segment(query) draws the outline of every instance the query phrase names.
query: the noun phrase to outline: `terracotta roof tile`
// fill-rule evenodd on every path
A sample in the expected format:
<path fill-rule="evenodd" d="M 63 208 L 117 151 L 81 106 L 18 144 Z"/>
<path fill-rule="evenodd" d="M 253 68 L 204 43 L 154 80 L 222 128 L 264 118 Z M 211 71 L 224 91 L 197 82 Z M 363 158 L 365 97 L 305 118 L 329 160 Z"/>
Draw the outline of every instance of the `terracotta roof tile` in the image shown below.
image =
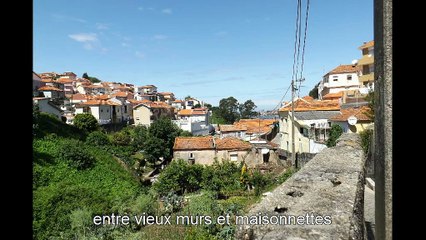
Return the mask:
<path fill-rule="evenodd" d="M 196 108 L 194 109 L 183 109 L 178 112 L 178 115 L 205 115 L 207 112 L 205 108 Z"/>
<path fill-rule="evenodd" d="M 357 65 L 339 65 L 339 66 L 327 73 L 328 74 L 335 74 L 352 73 L 356 73 L 360 71 L 362 69 Z"/>
<path fill-rule="evenodd" d="M 113 96 L 118 97 L 126 97 L 127 99 L 128 93 L 126 92 L 120 91 L 114 94 L 113 95 Z"/>
<path fill-rule="evenodd" d="M 88 98 L 88 96 L 87 95 L 78 93 L 79 94 L 73 94 L 71 97 L 72 100 L 87 100 Z"/>
<path fill-rule="evenodd" d="M 203 137 L 176 137 L 174 143 L 173 150 L 213 150 L 214 148 L 213 136 L 205 136 Z"/>
<path fill-rule="evenodd" d="M 338 100 L 315 100 L 309 101 L 302 99 L 298 99 L 295 101 L 294 110 L 296 111 L 300 111 L 298 112 L 305 111 L 323 111 L 340 110 L 340 105 Z M 291 111 L 291 102 L 289 102 L 283 107 L 279 109 L 280 112 L 284 112 Z"/>
<path fill-rule="evenodd" d="M 60 79 L 56 80 L 56 82 L 65 84 L 70 83 L 74 83 L 72 82 L 74 81 L 69 78 L 61 78 L 63 77 L 59 78 Z"/>
<path fill-rule="evenodd" d="M 360 50 L 371 47 L 375 46 L 374 45 L 374 40 L 367 42 L 363 44 L 363 45 L 359 47 Z"/>
<path fill-rule="evenodd" d="M 271 126 L 276 123 L 278 122 L 278 120 L 270 119 L 242 119 L 238 122 L 234 123 L 235 126 L 241 126 L 246 127 L 247 131 L 246 133 L 248 134 L 259 133 L 266 133 L 270 131 L 271 131 L 272 127 Z"/>
<path fill-rule="evenodd" d="M 243 131 L 247 131 L 247 127 L 245 126 L 229 125 L 219 125 L 219 131 L 224 132 L 234 132 Z"/>
<path fill-rule="evenodd" d="M 324 96 L 323 95 L 323 100 L 330 100 L 337 99 L 343 97 L 343 91 L 341 91 L 337 93 L 329 93 Z"/>
<path fill-rule="evenodd" d="M 355 116 L 358 120 L 359 121 L 373 121 L 368 117 L 368 113 L 370 110 L 371 109 L 367 106 L 363 106 L 358 108 L 353 108 L 341 109 L 341 112 L 338 114 L 330 118 L 331 121 L 335 121 L 342 122 L 347 121 L 350 116 Z"/>
<path fill-rule="evenodd" d="M 37 90 L 42 91 L 58 91 L 62 92 L 64 91 L 60 89 L 55 87 L 49 86 L 43 86 L 41 87 Z"/>
<path fill-rule="evenodd" d="M 204 136 L 202 137 L 176 137 L 175 140 L 173 149 L 174 151 L 191 150 L 215 150 L 213 149 L 222 150 L 247 150 L 251 149 L 251 144 L 247 142 L 241 140 L 237 138 L 231 137 L 221 139 L 215 138 L 212 136 Z"/>
<path fill-rule="evenodd" d="M 239 151 L 247 150 L 251 149 L 251 144 L 240 139 L 233 137 L 225 137 L 227 138 L 220 139 L 216 139 L 216 146 L 217 150 L 241 150 Z"/>

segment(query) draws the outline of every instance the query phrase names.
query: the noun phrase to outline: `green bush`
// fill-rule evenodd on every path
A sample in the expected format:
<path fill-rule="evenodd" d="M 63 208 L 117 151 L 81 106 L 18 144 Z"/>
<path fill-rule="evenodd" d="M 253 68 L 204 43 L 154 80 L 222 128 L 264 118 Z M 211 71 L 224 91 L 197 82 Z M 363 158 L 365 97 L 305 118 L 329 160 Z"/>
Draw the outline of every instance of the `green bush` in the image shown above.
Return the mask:
<path fill-rule="evenodd" d="M 86 143 L 92 146 L 95 146 L 102 147 L 110 145 L 111 143 L 108 137 L 108 135 L 100 131 L 94 131 L 89 134 L 86 139 Z"/>
<path fill-rule="evenodd" d="M 80 170 L 90 168 L 94 163 L 95 159 L 87 149 L 85 145 L 81 142 L 76 140 L 68 139 L 70 140 L 63 141 L 63 142 L 60 146 L 58 153 L 58 158 L 61 160 L 68 162 L 70 166 L 75 167 Z"/>
<path fill-rule="evenodd" d="M 92 114 L 88 113 L 85 113 L 81 114 L 77 114 L 74 119 L 74 126 L 84 131 L 91 132 L 97 130 L 99 126 L 98 122 L 94 116 Z"/>
<path fill-rule="evenodd" d="M 235 191 L 243 189 L 244 185 L 240 182 L 241 172 L 241 167 L 235 163 L 228 160 L 225 160 L 221 162 L 216 161 L 210 166 L 206 166 L 203 172 L 202 177 L 202 181 L 201 185 L 204 189 L 219 192 L 223 194 L 228 194 Z"/>
<path fill-rule="evenodd" d="M 361 144 L 365 154 L 367 154 L 368 153 L 370 149 L 370 145 L 372 140 L 373 134 L 373 130 L 371 129 L 370 129 L 360 132 L 361 142 Z"/>
<path fill-rule="evenodd" d="M 341 126 L 336 124 L 334 124 L 331 126 L 330 135 L 326 143 L 327 147 L 332 147 L 336 145 L 336 142 L 339 137 L 340 137 L 343 132 L 343 130 Z"/>
<path fill-rule="evenodd" d="M 181 195 L 186 192 L 192 192 L 197 191 L 200 187 L 202 179 L 203 166 L 196 164 L 190 165 L 182 159 L 171 161 L 171 163 L 161 172 L 157 182 L 153 185 L 154 189 L 161 195 L 165 195 L 170 192 L 175 192 Z"/>
<path fill-rule="evenodd" d="M 129 146 L 131 143 L 131 137 L 129 133 L 125 131 L 119 131 L 121 132 L 117 132 L 112 135 L 112 143 L 117 146 Z"/>

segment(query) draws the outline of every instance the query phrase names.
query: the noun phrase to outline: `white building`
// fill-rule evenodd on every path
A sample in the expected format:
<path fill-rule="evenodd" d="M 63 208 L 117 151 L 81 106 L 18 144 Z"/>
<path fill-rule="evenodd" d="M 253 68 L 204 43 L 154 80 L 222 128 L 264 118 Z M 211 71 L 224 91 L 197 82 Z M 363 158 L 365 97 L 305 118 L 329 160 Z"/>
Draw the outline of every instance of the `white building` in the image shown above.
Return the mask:
<path fill-rule="evenodd" d="M 358 76 L 361 71 L 357 65 L 340 65 L 334 69 L 323 76 L 323 78 L 318 87 L 318 93 L 319 99 L 323 99 L 324 95 L 331 93 L 331 94 L 338 93 L 342 91 L 355 90 L 359 90 L 360 84 Z"/>
<path fill-rule="evenodd" d="M 53 103 L 52 103 L 48 97 L 34 97 L 33 100 L 34 103 L 37 104 L 40 112 L 44 112 L 47 113 L 52 114 L 55 116 L 59 119 L 61 119 L 62 114 L 62 110 L 57 106 Z"/>
<path fill-rule="evenodd" d="M 183 130 L 190 132 L 194 135 L 207 135 L 209 132 L 209 113 L 208 109 L 202 108 L 198 108 L 194 109 L 183 109 L 177 112 L 177 120 L 173 121 L 177 126 Z"/>

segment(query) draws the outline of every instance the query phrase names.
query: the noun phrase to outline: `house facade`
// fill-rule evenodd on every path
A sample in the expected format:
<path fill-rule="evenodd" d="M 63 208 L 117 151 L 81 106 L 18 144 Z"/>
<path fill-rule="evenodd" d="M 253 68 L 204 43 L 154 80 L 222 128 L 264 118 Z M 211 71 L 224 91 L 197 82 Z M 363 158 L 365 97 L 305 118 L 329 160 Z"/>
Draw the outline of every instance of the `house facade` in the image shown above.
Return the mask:
<path fill-rule="evenodd" d="M 362 87 L 361 88 L 361 93 L 366 94 L 370 91 L 374 91 L 374 40 L 372 41 L 366 42 L 361 46 L 359 48 L 362 52 L 362 57 L 358 61 L 358 63 L 357 63 L 361 70 L 361 72 L 359 75 L 359 80 Z"/>
<path fill-rule="evenodd" d="M 133 109 L 133 116 L 134 124 L 136 125 L 140 125 L 149 126 L 155 121 L 164 116 L 170 118 L 170 119 L 174 119 L 174 108 L 162 102 L 144 102 L 146 103 L 141 103 L 134 106 Z"/>
<path fill-rule="evenodd" d="M 202 137 L 176 137 L 173 149 L 173 155 L 174 159 L 182 159 L 192 164 L 213 165 L 215 158 L 219 161 L 228 160 L 235 162 L 242 162 L 251 150 L 251 145 L 248 143 L 236 138 L 229 138 L 221 139 L 210 136 L 206 136 Z"/>
<path fill-rule="evenodd" d="M 354 90 L 359 90 L 360 83 L 358 77 L 360 72 L 360 68 L 355 64 L 351 65 L 340 65 L 323 76 L 323 78 L 318 87 L 318 95 L 319 99 L 323 99 L 328 94 L 333 94 L 338 93 L 343 91 Z"/>
<path fill-rule="evenodd" d="M 38 107 L 40 112 L 48 113 L 53 115 L 60 119 L 63 113 L 59 106 L 55 105 L 48 97 L 34 97 L 33 99 L 34 105 L 35 103 Z"/>
<path fill-rule="evenodd" d="M 291 102 L 279 109 L 279 115 L 280 119 L 279 123 L 280 145 L 280 149 L 292 154 L 292 128 L 294 128 L 295 140 L 295 151 L 299 153 L 317 153 L 326 147 L 325 142 L 328 138 L 328 134 L 331 128 L 331 123 L 328 119 L 340 112 L 340 105 L 338 101 L 328 100 L 315 100 L 308 96 L 295 100 L 294 113 L 294 124 L 292 123 L 291 108 Z"/>
<path fill-rule="evenodd" d="M 330 116 L 330 120 L 333 124 L 337 124 L 342 127 L 344 133 L 359 133 L 363 131 L 372 127 L 375 121 L 371 119 L 368 114 L 370 112 L 370 108 L 367 106 L 360 106 L 362 107 L 342 109 L 341 108 L 340 112 L 331 117 Z M 351 118 L 355 118 L 352 121 Z"/>

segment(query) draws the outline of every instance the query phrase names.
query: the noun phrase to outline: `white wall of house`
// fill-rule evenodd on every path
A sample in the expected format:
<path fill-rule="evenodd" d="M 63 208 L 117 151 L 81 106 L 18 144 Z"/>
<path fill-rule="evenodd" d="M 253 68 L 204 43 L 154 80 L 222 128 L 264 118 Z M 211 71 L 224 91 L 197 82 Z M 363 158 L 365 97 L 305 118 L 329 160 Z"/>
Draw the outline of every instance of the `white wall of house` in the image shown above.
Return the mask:
<path fill-rule="evenodd" d="M 52 114 L 56 116 L 57 118 L 61 119 L 61 116 L 62 114 L 60 110 L 52 106 L 50 102 L 49 104 L 49 99 L 45 98 L 47 99 L 43 99 L 35 100 L 35 101 L 38 105 L 40 112 L 42 112 Z"/>
<path fill-rule="evenodd" d="M 230 132 L 221 132 L 220 135 L 221 138 L 230 137 L 234 137 L 242 139 L 245 139 L 246 137 L 246 131 L 234 131 Z"/>
<path fill-rule="evenodd" d="M 172 120 L 172 122 L 178 126 L 181 129 L 185 131 L 191 132 L 193 135 L 198 136 L 203 135 L 208 135 L 209 131 L 209 129 L 207 125 L 203 122 L 198 122 L 200 121 L 194 122 L 192 122 L 189 118 L 188 120 L 184 119 L 180 119 L 176 120 Z"/>
<path fill-rule="evenodd" d="M 133 109 L 133 113 L 134 123 L 135 125 L 139 125 L 150 126 L 151 122 L 150 118 L 152 114 L 151 109 L 144 105 L 140 105 Z"/>
<path fill-rule="evenodd" d="M 355 86 L 359 86 L 359 81 L 357 73 L 344 73 L 340 74 L 331 74 L 327 76 L 324 77 L 324 87 L 332 88 L 335 87 L 344 87 Z"/>

